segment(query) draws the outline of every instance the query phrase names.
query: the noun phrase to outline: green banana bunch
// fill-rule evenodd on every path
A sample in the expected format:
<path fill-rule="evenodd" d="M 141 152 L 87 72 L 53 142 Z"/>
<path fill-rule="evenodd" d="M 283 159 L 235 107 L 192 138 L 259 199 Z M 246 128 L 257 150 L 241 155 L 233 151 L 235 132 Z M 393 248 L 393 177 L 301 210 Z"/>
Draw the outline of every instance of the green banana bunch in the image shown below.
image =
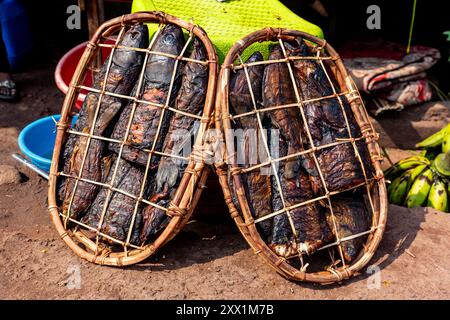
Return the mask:
<path fill-rule="evenodd" d="M 426 202 L 428 195 L 430 191 L 433 179 L 433 172 L 431 169 L 427 169 L 422 173 L 421 173 L 413 183 L 406 197 L 406 207 L 411 208 L 421 206 Z"/>
<path fill-rule="evenodd" d="M 439 178 L 435 178 L 431 187 L 430 190 L 428 197 L 427 206 L 428 206 L 441 211 L 447 211 L 448 207 L 448 196 L 445 184 Z"/>
<path fill-rule="evenodd" d="M 450 123 L 444 128 L 417 144 L 416 147 L 423 149 L 419 155 L 406 158 L 401 160 L 385 171 L 385 176 L 388 182 L 391 181 L 387 188 L 389 200 L 392 204 L 404 205 L 410 208 L 421 206 L 428 206 L 438 210 L 447 212 L 450 211 L 450 206 L 449 202 L 450 196 Z"/>

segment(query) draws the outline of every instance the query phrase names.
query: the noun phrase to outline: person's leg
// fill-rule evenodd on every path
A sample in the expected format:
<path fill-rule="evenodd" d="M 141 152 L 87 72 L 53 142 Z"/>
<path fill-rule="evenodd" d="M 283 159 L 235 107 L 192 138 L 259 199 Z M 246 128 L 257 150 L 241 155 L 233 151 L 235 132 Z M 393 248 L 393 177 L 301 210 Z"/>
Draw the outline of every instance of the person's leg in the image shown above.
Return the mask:
<path fill-rule="evenodd" d="M 5 45 L 1 36 L 1 27 L 0 30 L 0 99 L 5 99 L 7 100 L 15 98 L 17 93 L 14 82 L 12 81 L 10 73 L 10 69 Z"/>

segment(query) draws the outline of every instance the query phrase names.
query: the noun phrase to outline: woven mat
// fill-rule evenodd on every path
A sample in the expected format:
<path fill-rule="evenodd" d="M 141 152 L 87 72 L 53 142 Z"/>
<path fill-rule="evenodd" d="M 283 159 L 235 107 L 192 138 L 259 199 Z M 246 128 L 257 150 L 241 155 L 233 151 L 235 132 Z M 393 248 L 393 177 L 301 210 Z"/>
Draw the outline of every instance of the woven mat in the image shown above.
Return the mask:
<path fill-rule="evenodd" d="M 280 2 L 275 0 L 230 0 L 223 2 L 219 2 L 216 0 L 134 0 L 132 6 L 132 12 L 157 10 L 166 12 L 184 20 L 192 22 L 201 26 L 207 32 L 216 49 L 221 63 L 225 56 L 233 44 L 238 40 L 252 32 L 267 27 L 280 27 L 294 29 L 306 32 L 318 37 L 323 38 L 322 30 L 317 26 L 301 18 L 291 11 Z M 266 59 L 268 55 L 268 45 L 264 44 L 256 43 L 243 53 L 244 61 L 253 51 L 260 50 Z M 151 32 L 156 29 L 150 29 Z M 156 28 L 152 26 L 149 28 Z"/>

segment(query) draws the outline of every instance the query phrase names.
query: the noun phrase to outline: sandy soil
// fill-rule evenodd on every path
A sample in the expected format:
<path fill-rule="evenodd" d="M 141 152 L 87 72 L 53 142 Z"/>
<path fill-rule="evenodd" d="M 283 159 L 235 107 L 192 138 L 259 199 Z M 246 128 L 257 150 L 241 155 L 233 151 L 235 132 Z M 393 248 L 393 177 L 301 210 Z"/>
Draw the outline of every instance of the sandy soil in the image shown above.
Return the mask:
<path fill-rule="evenodd" d="M 220 191 L 213 180 L 210 185 L 208 200 L 204 197 L 197 222 L 189 224 L 185 230 L 154 257 L 142 264 L 122 269 L 98 266 L 82 260 L 69 250 L 57 234 L 50 222 L 46 207 L 46 181 L 15 163 L 9 155 L 17 150 L 17 135 L 21 128 L 30 121 L 45 115 L 58 113 L 63 97 L 55 87 L 52 77 L 53 69 L 43 65 L 16 76 L 19 85 L 23 88 L 21 102 L 13 104 L 0 103 L 0 163 L 15 165 L 21 170 L 23 180 L 20 184 L 0 186 L 0 298 L 39 299 L 69 299 L 73 298 L 98 299 L 198 299 L 206 298 L 279 299 L 401 299 L 408 298 L 441 299 L 450 298 L 450 276 L 447 270 L 450 263 L 450 253 L 447 240 L 450 233 L 450 215 L 423 208 L 411 210 L 395 206 L 390 206 L 389 219 L 385 236 L 378 251 L 371 264 L 378 265 L 382 272 L 372 276 L 363 269 L 361 275 L 340 285 L 324 286 L 294 283 L 279 276 L 254 255 L 227 216 L 222 204 Z M 391 148 L 389 152 L 394 161 L 407 153 Z M 392 141 L 400 140 L 395 135 L 395 130 L 390 130 Z M 73 281 L 78 274 L 81 281 L 78 288 Z M 411 140 L 415 137 L 402 137 Z"/>
<path fill-rule="evenodd" d="M 450 254 L 446 240 L 450 232 L 449 215 L 422 208 L 411 210 L 395 206 L 390 206 L 389 219 L 385 236 L 371 265 L 376 265 L 382 270 L 374 276 L 369 270 L 363 270 L 361 275 L 340 285 L 324 286 L 294 283 L 283 278 L 274 272 L 253 254 L 230 221 L 212 222 L 194 222 L 154 257 L 142 264 L 122 269 L 94 265 L 75 256 L 59 238 L 49 220 L 45 206 L 46 182 L 32 176 L 28 181 L 17 186 L 0 186 L 0 298 L 37 299 L 157 299 L 317 299 L 445 299 L 450 297 L 450 277 L 447 270 L 450 263 Z M 78 289 L 75 280 L 78 274 L 80 280 Z"/>

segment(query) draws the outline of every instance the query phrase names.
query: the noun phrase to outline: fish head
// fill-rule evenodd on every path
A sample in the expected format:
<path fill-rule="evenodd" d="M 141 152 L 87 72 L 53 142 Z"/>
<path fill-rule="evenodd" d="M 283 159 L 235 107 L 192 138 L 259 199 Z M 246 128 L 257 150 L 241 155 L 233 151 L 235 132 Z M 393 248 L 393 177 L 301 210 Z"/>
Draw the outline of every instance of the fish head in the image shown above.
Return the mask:
<path fill-rule="evenodd" d="M 148 47 L 148 42 L 149 38 L 148 34 L 148 30 L 146 26 L 142 24 L 136 24 L 126 31 L 123 37 L 119 43 L 119 45 L 127 47 L 137 48 L 144 49 Z M 142 64 L 144 57 L 144 52 L 132 50 L 125 48 L 118 48 L 114 53 L 113 60 L 114 64 L 124 68 L 128 68 L 138 66 Z"/>
<path fill-rule="evenodd" d="M 162 41 L 163 44 L 167 46 L 175 46 L 173 45 L 180 46 L 184 43 L 184 37 L 182 29 L 178 26 L 170 24 L 165 26 L 161 33 Z"/>
<path fill-rule="evenodd" d="M 306 56 L 310 55 L 309 49 L 307 45 L 304 40 L 300 37 L 296 37 L 293 41 L 285 42 L 283 42 L 286 52 L 288 56 Z"/>
<path fill-rule="evenodd" d="M 169 24 L 162 29 L 160 33 L 153 49 L 156 51 L 177 55 L 181 50 L 183 46 L 184 42 L 184 37 L 183 32 L 181 28 L 175 25 Z"/>
<path fill-rule="evenodd" d="M 230 81 L 230 92 L 229 97 L 231 105 L 235 113 L 238 114 L 247 112 L 253 109 L 253 101 L 248 84 L 250 82 L 252 86 L 253 95 L 256 103 L 260 103 L 262 99 L 262 92 L 261 87 L 264 70 L 264 65 L 261 65 L 248 66 L 248 79 L 244 69 L 240 69 L 232 74 Z M 246 60 L 246 64 L 264 60 L 262 54 L 258 51 L 256 51 Z M 241 119 L 242 124 L 247 119 Z"/>
<path fill-rule="evenodd" d="M 248 70 L 250 81 L 252 85 L 253 94 L 256 101 L 258 103 L 262 102 L 262 92 L 261 88 L 264 71 L 264 64 L 254 65 L 249 67 Z M 252 63 L 265 60 L 262 55 L 259 51 L 255 51 L 247 60 L 246 63 Z"/>
<path fill-rule="evenodd" d="M 152 86 L 158 88 L 170 85 L 170 83 L 174 66 L 176 61 L 174 58 L 158 54 L 151 54 L 148 59 L 144 75 L 147 81 L 153 84 Z M 178 56 L 182 50 L 185 42 L 183 33 L 181 28 L 177 26 L 168 24 L 162 29 L 158 35 L 152 47 L 152 51 L 165 53 Z M 178 68 L 175 80 L 178 82 L 181 68 Z"/>

